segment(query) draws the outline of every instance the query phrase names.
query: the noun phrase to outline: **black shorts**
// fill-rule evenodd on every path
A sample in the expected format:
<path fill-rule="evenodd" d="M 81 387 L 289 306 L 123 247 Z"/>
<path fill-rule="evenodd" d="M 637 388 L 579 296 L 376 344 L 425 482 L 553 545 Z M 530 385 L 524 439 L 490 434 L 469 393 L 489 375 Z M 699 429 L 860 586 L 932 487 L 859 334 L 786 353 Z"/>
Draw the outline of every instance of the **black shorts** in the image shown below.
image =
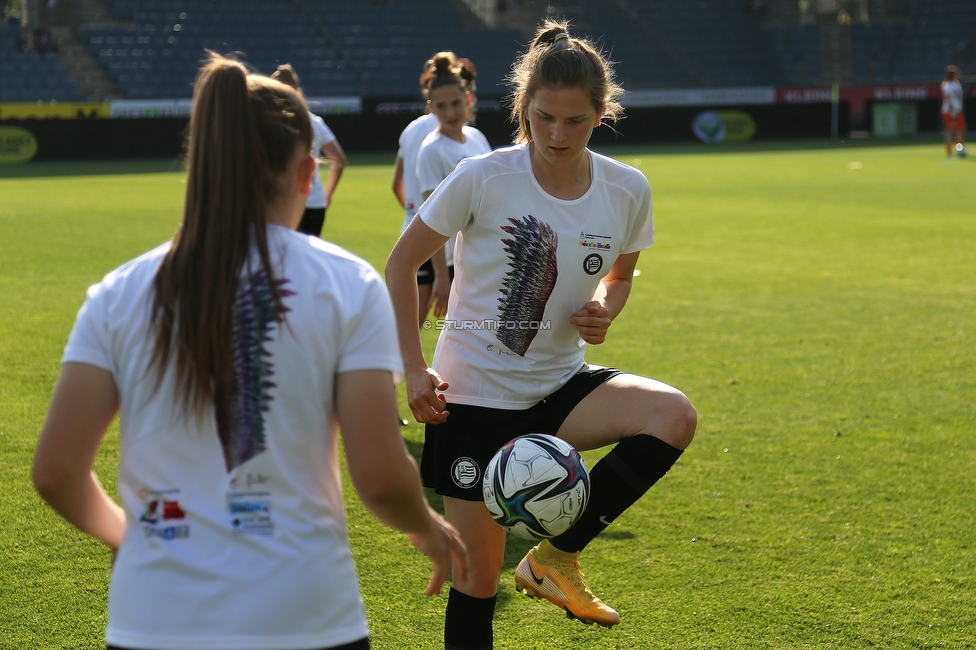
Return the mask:
<path fill-rule="evenodd" d="M 418 286 L 423 285 L 432 285 L 435 278 L 434 268 L 431 260 L 429 259 L 422 264 L 417 273 L 417 282 Z M 454 266 L 449 264 L 448 268 L 450 281 L 453 281 L 454 277 Z"/>
<path fill-rule="evenodd" d="M 305 208 L 303 215 L 297 228 L 297 232 L 320 237 L 322 230 L 326 216 L 326 208 Z"/>
<path fill-rule="evenodd" d="M 437 494 L 472 501 L 483 500 L 482 479 L 484 470 L 497 450 L 514 438 L 530 433 L 543 433 L 554 435 L 573 409 L 596 388 L 623 371 L 595 366 L 585 366 L 561 388 L 534 406 L 523 410 L 508 410 L 448 403 L 447 408 L 450 414 L 446 422 L 436 425 L 426 425 L 421 471 L 425 487 L 433 488 Z"/>

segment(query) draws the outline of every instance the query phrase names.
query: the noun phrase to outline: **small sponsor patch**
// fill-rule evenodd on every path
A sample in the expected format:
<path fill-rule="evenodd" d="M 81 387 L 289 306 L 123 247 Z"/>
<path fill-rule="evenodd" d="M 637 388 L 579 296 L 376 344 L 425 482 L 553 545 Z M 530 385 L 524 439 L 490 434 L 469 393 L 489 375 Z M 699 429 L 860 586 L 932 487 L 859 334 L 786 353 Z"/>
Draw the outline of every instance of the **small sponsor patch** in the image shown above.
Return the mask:
<path fill-rule="evenodd" d="M 579 246 L 585 248 L 601 250 L 609 250 L 611 247 L 611 242 L 612 236 L 596 234 L 581 231 L 579 238 Z"/>
<path fill-rule="evenodd" d="M 144 504 L 144 509 L 139 518 L 146 537 L 167 540 L 184 539 L 190 537 L 190 525 L 185 522 L 186 514 L 177 498 L 180 490 L 176 489 L 157 491 L 142 488 L 138 493 Z"/>
<path fill-rule="evenodd" d="M 233 531 L 240 534 L 269 536 L 273 534 L 274 530 L 272 515 L 271 496 L 270 492 L 236 492 L 227 494 L 227 505 Z"/>

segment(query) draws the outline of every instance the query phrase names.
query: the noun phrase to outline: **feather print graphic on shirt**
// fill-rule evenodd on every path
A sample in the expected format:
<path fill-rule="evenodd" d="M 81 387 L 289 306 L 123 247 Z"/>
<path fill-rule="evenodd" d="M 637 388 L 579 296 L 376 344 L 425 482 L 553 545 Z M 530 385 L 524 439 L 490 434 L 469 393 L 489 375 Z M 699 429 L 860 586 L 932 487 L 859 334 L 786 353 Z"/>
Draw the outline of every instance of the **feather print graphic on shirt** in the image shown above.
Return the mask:
<path fill-rule="evenodd" d="M 271 390 L 276 386 L 272 381 L 274 365 L 264 344 L 270 341 L 277 322 L 275 304 L 266 274 L 260 270 L 242 280 L 233 308 L 233 376 L 230 395 L 217 396 L 215 409 L 217 429 L 223 450 L 226 468 L 229 472 L 263 452 L 266 447 L 264 415 L 272 401 Z M 279 279 L 282 298 L 296 295 L 283 287 L 289 280 Z"/>
<path fill-rule="evenodd" d="M 558 237 L 552 227 L 529 215 L 519 219 L 509 218 L 510 225 L 500 226 L 511 237 L 502 239 L 509 258 L 509 270 L 500 291 L 502 295 L 498 300 L 500 306 L 498 319 L 500 323 L 495 336 L 508 348 L 520 356 L 524 356 L 538 331 L 546 305 L 557 279 L 557 261 L 556 256 Z"/>

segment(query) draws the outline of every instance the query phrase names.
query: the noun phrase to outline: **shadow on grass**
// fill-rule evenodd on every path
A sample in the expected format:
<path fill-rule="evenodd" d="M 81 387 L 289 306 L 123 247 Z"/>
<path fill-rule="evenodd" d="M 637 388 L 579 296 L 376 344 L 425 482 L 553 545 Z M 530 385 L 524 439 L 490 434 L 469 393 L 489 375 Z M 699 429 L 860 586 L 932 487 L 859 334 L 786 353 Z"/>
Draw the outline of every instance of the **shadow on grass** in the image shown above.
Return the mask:
<path fill-rule="evenodd" d="M 34 162 L 21 165 L 0 165 L 0 178 L 30 178 L 143 174 L 185 172 L 182 159 L 141 159 L 139 160 L 103 160 L 81 161 L 46 161 Z"/>
<path fill-rule="evenodd" d="M 16 165 L 0 165 L 0 178 L 34 178 L 103 175 L 115 175 L 169 173 L 185 173 L 185 167 L 182 157 L 172 159 L 139 159 L 113 160 L 39 161 Z M 397 152 L 365 152 L 348 154 L 348 165 L 353 166 L 394 165 Z"/>
<path fill-rule="evenodd" d="M 664 143 L 593 143 L 592 149 L 613 156 L 636 154 L 651 155 L 717 154 L 864 148 L 899 147 L 917 145 L 929 146 L 943 142 L 939 133 L 924 133 L 916 136 L 890 139 L 865 138 L 762 140 L 738 144 L 706 144 L 698 142 Z M 22 178 L 184 172 L 183 158 L 170 159 L 101 160 L 81 161 L 43 161 L 17 165 L 0 165 L 0 178 Z M 394 165 L 396 152 L 347 152 L 349 166 Z"/>

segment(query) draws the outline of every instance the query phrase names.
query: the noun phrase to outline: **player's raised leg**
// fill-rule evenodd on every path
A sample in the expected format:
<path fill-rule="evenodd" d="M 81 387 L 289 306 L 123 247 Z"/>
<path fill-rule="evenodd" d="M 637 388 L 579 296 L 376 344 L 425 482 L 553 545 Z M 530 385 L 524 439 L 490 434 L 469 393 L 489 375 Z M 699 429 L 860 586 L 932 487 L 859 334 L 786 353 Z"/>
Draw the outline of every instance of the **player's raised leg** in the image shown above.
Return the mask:
<path fill-rule="evenodd" d="M 523 593 L 548 600 L 565 609 L 568 615 L 584 622 L 610 626 L 620 622 L 617 612 L 602 602 L 588 588 L 579 569 L 579 555 L 586 545 L 635 502 L 670 469 L 693 439 L 697 421 L 697 414 L 688 399 L 677 389 L 657 381 L 633 375 L 624 374 L 613 377 L 582 399 L 559 428 L 558 435 L 580 450 L 599 448 L 614 443 L 618 444 L 590 471 L 591 491 L 589 504 L 578 522 L 568 532 L 544 542 L 530 551 L 516 570 L 516 588 Z"/>

